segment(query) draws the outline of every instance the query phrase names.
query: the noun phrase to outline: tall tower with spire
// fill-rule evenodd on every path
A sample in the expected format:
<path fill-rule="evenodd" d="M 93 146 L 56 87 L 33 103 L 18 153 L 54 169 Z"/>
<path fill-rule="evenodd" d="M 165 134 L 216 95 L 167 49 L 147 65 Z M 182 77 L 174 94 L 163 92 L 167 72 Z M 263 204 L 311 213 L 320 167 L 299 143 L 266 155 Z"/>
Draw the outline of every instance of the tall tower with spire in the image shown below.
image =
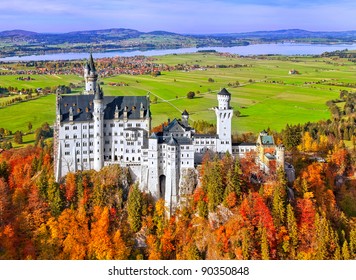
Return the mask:
<path fill-rule="evenodd" d="M 85 85 L 85 89 L 84 94 L 94 94 L 97 87 L 97 84 L 98 74 L 97 74 L 92 54 L 90 54 L 89 61 L 87 61 L 84 67 L 84 73 Z"/>
<path fill-rule="evenodd" d="M 227 152 L 232 153 L 232 149 L 231 126 L 231 122 L 233 114 L 232 106 L 231 108 L 230 105 L 231 95 L 224 87 L 217 95 L 218 103 L 218 107 L 214 108 L 217 118 L 217 131 L 219 142 L 217 146 L 217 152 L 223 153 Z"/>
<path fill-rule="evenodd" d="M 104 102 L 103 93 L 99 85 L 97 85 L 94 95 L 93 104 L 94 108 L 93 112 L 94 124 L 94 170 L 99 171 L 104 165 L 104 141 L 103 137 L 104 133 Z"/>

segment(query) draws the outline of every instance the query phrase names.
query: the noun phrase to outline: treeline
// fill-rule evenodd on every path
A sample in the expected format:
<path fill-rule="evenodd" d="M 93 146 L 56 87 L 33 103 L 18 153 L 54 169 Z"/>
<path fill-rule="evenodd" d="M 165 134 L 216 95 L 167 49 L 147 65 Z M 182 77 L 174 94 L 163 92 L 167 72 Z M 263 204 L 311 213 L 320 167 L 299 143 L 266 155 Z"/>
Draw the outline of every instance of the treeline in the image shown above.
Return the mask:
<path fill-rule="evenodd" d="M 132 184 L 128 170 L 115 165 L 106 167 L 98 172 L 93 170 L 68 174 L 59 184 L 54 181 L 52 156 L 53 147 L 49 143 L 39 147 L 30 147 L 2 152 L 0 159 L 0 259 L 7 259 L 352 259 L 356 258 L 356 226 L 353 219 L 356 215 L 354 202 L 356 198 L 355 181 L 340 179 L 356 170 L 351 158 L 355 155 L 340 144 L 328 151 L 328 160 L 324 163 L 315 162 L 306 164 L 297 174 L 297 179 L 293 185 L 287 183 L 282 171 L 264 177 L 263 183 L 252 183 L 250 176 L 259 172 L 252 153 L 239 161 L 228 154 L 220 158 L 208 153 L 199 169 L 200 183 L 191 195 L 186 196 L 183 203 L 170 218 L 163 200 L 154 201 L 149 194 L 140 191 L 137 185 Z"/>

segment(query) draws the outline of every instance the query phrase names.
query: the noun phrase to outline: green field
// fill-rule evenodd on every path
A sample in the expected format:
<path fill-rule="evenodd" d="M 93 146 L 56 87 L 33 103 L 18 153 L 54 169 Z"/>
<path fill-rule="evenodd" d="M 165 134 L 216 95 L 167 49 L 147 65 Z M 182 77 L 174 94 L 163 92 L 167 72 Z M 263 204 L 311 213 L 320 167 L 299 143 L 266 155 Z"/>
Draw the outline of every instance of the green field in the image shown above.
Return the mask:
<path fill-rule="evenodd" d="M 233 132 L 257 132 L 267 128 L 279 131 L 287 124 L 304 123 L 310 121 L 316 121 L 329 118 L 330 115 L 325 101 L 338 98 L 341 89 L 352 90 L 344 84 L 355 82 L 356 64 L 340 58 L 288 57 L 245 57 L 237 58 L 221 56 L 214 54 L 197 54 L 171 55 L 157 57 L 156 63 L 191 65 L 198 63 L 201 67 L 219 65 L 247 65 L 247 67 L 229 68 L 209 68 L 202 70 L 162 72 L 162 75 L 155 77 L 148 75 L 137 76 L 123 75 L 100 79 L 104 83 L 103 87 L 105 95 L 145 95 L 149 92 L 151 97 L 158 96 L 158 104 L 151 104 L 153 126 L 157 125 L 170 118 L 180 118 L 181 112 L 185 109 L 189 112 L 191 120 L 204 120 L 215 123 L 215 113 L 210 109 L 217 105 L 216 94 L 223 87 L 227 88 L 232 95 L 231 106 L 242 113 L 240 117 L 233 117 Z M 16 130 L 26 131 L 28 121 L 32 122 L 34 128 L 45 122 L 53 123 L 55 116 L 55 95 L 45 97 L 0 109 L 0 127 Z M 81 82 L 81 77 L 73 76 L 37 76 L 35 81 L 25 82 L 17 81 L 14 76 L 0 76 L 0 86 L 35 87 L 41 87 Z M 187 91 L 199 92 L 194 99 L 186 99 Z M 129 86 L 109 86 L 110 82 L 125 82 Z M 300 74 L 291 76 L 287 73 L 292 69 L 296 69 Z M 237 81 L 241 84 L 237 87 L 229 86 Z M 213 78 L 215 82 L 208 82 L 209 78 Z M 335 83 L 331 85 L 325 83 Z"/>
<path fill-rule="evenodd" d="M 74 75 L 5 75 L 0 77 L 0 87 L 9 87 L 7 86 L 17 87 L 19 90 L 23 88 L 26 89 L 34 88 L 34 89 L 38 88 L 42 88 L 55 86 L 62 85 L 67 85 L 71 83 L 75 84 L 81 82 L 84 78 Z M 18 77 L 26 77 L 29 76 L 34 80 L 26 81 L 17 80 Z"/>

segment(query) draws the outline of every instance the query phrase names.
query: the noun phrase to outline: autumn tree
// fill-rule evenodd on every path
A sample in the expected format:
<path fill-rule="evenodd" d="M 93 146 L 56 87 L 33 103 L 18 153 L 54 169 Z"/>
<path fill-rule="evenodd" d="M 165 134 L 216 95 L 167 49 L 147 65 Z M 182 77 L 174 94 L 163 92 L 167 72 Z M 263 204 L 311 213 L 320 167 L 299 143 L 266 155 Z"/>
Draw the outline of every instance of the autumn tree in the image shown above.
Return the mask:
<path fill-rule="evenodd" d="M 88 253 L 89 259 L 105 260 L 109 260 L 113 258 L 114 253 L 113 251 L 113 247 L 109 233 L 109 211 L 107 207 L 102 210 L 99 206 L 95 206 L 93 215 L 92 219 L 90 235 L 90 241 L 88 245 Z"/>

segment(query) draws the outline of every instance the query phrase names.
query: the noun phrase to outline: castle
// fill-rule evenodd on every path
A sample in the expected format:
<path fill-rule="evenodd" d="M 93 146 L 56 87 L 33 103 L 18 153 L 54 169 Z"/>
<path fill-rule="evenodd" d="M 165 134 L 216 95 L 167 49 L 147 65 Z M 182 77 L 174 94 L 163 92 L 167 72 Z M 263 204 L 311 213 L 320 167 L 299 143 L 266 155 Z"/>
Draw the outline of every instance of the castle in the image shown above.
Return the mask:
<path fill-rule="evenodd" d="M 263 132 L 259 135 L 257 143 L 233 145 L 231 135 L 231 122 L 234 111 L 230 105 L 231 95 L 226 89 L 222 89 L 217 95 L 218 106 L 214 108 L 217 120 L 217 135 L 197 134 L 189 124 L 189 114 L 185 109 L 181 116 L 181 120 L 174 119 L 164 127 L 162 132 L 150 134 L 151 126 L 150 104 L 148 96 L 105 96 L 98 82 L 98 76 L 92 55 L 89 60 L 84 67 L 85 91 L 80 95 L 57 95 L 56 108 L 56 120 L 54 128 L 54 146 L 55 174 L 57 182 L 69 172 L 92 169 L 99 170 L 105 166 L 113 164 L 118 164 L 123 167 L 128 167 L 134 180 L 139 183 L 141 189 L 151 193 L 154 198 L 164 198 L 170 212 L 176 207 L 183 192 L 182 188 L 197 165 L 201 162 L 204 155 L 208 150 L 221 154 L 228 152 L 234 156 L 243 157 L 248 151 L 256 151 L 258 155 L 258 161 L 262 169 L 267 173 L 272 166 L 280 166 L 284 168 L 284 147 L 275 145 L 272 137 Z"/>

